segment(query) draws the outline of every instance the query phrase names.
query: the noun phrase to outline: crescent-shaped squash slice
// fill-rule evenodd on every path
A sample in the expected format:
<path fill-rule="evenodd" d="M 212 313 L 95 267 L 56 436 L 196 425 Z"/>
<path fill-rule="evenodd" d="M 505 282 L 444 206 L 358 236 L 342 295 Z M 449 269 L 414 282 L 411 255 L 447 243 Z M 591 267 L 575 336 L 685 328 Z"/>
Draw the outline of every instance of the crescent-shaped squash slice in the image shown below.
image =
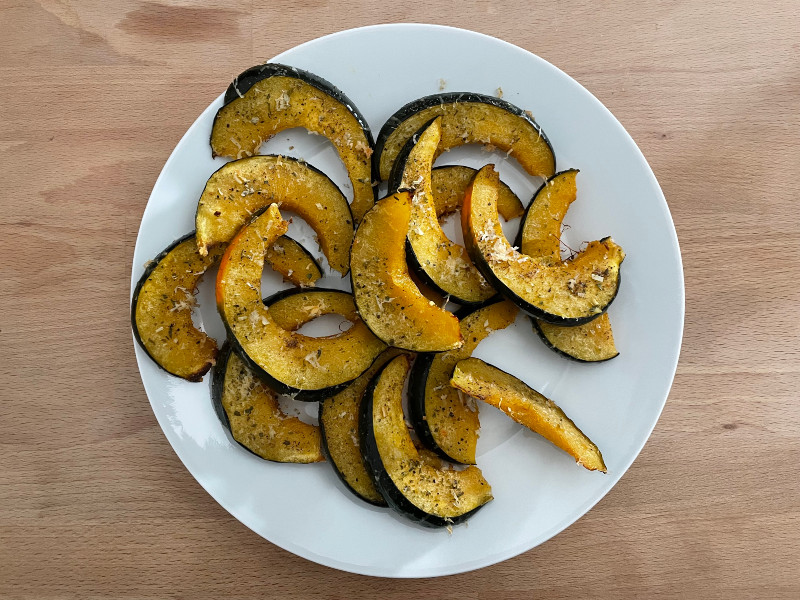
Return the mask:
<path fill-rule="evenodd" d="M 408 103 L 388 119 L 379 133 L 373 160 L 382 180 L 388 179 L 394 163 L 408 139 L 426 123 L 438 116 L 442 116 L 442 138 L 434 158 L 451 148 L 470 143 L 481 143 L 504 151 L 517 160 L 531 176 L 550 177 L 555 171 L 555 157 L 547 137 L 529 113 L 504 100 L 480 94 L 455 92 L 428 96 Z"/>
<path fill-rule="evenodd" d="M 346 168 L 353 187 L 352 210 L 357 222 L 376 201 L 370 159 L 373 152 L 372 135 L 366 121 L 350 99 L 331 83 L 307 71 L 275 63 L 269 63 L 250 68 L 238 76 L 227 89 L 223 106 L 216 114 L 210 139 L 213 156 L 240 158 L 255 154 L 263 142 L 280 132 L 289 128 L 302 127 L 313 133 L 327 137 L 333 144 Z"/>
<path fill-rule="evenodd" d="M 576 176 L 579 170 L 571 169 L 559 173 L 550 178 L 537 190 L 524 215 L 516 242 L 522 254 L 528 255 L 548 265 L 561 263 L 560 242 L 562 223 L 570 206 L 577 196 Z M 618 356 L 608 315 L 604 314 L 588 323 L 574 327 L 554 325 L 531 318 L 534 329 L 549 348 L 562 355 L 580 362 L 602 362 Z M 602 281 L 600 274 L 592 274 L 593 280 Z"/>
<path fill-rule="evenodd" d="M 409 378 L 408 397 L 409 417 L 417 434 L 426 446 L 448 460 L 466 464 L 475 464 L 475 455 L 480 425 L 477 406 L 449 385 L 454 367 L 461 360 L 469 357 L 481 341 L 494 331 L 506 328 L 514 322 L 519 309 L 510 301 L 495 301 L 490 304 L 473 309 L 463 309 L 458 314 L 464 344 L 461 348 L 445 352 L 421 354 L 416 358 Z"/>
<path fill-rule="evenodd" d="M 531 388 L 515 377 L 476 358 L 470 358 L 461 361 L 456 365 L 451 382 L 452 386 L 473 397 L 481 400 L 501 410 L 515 421 L 527 427 L 574 457 L 577 462 L 589 470 L 598 470 L 606 473 L 606 467 L 599 449 L 567 416 L 555 403 Z"/>
<path fill-rule="evenodd" d="M 362 454 L 373 482 L 391 508 L 414 521 L 429 527 L 443 527 L 463 521 L 492 499 L 491 488 L 477 467 L 471 466 L 463 470 L 435 466 L 434 461 L 423 459 L 414 444 L 405 423 L 402 405 L 402 392 L 409 366 L 409 358 L 403 355 L 395 358 L 379 371 L 369 385 L 362 399 L 359 418 Z"/>
<path fill-rule="evenodd" d="M 431 184 L 437 217 L 440 219 L 461 210 L 465 192 L 478 170 L 460 165 L 447 165 L 433 168 L 431 172 Z M 517 195 L 501 180 L 497 203 L 499 214 L 507 221 L 520 217 L 526 211 Z"/>
<path fill-rule="evenodd" d="M 274 270 L 284 276 L 284 280 L 301 287 L 312 287 L 323 275 L 320 265 L 309 251 L 289 236 L 284 235 L 278 238 L 275 243 L 266 248 L 265 261 Z"/>
<path fill-rule="evenodd" d="M 212 374 L 212 401 L 216 411 L 223 424 L 231 433 L 235 441 L 254 454 L 267 460 L 288 463 L 310 463 L 322 461 L 320 428 L 303 422 L 298 418 L 287 415 L 280 408 L 277 394 L 263 383 L 245 363 L 231 349 L 229 345 L 224 345 Z"/>
<path fill-rule="evenodd" d="M 260 291 L 265 249 L 287 230 L 288 224 L 282 220 L 276 205 L 272 204 L 268 209 L 240 231 L 227 247 L 220 264 L 216 285 L 217 307 L 237 354 L 272 388 L 281 393 L 291 394 L 300 400 L 318 400 L 336 393 L 369 367 L 386 345 L 371 333 L 361 320 L 355 319 L 352 327 L 340 334 L 321 338 L 309 337 L 280 327 L 262 301 Z"/>
<path fill-rule="evenodd" d="M 441 351 L 460 347 L 462 343 L 458 320 L 455 316 L 424 297 L 411 280 L 405 258 L 405 242 L 411 210 L 411 196 L 404 190 L 380 200 L 364 217 L 356 232 L 351 250 L 351 279 L 356 305 L 363 320 L 376 336 L 390 345 L 414 351 Z"/>
<path fill-rule="evenodd" d="M 332 269 L 346 275 L 353 232 L 353 221 L 346 198 L 328 177 L 310 165 L 292 158 L 268 155 L 228 162 L 211 175 L 199 200 L 196 213 L 197 245 L 202 254 L 211 247 L 229 242 L 254 214 L 271 204 L 278 204 L 282 209 L 292 211 L 305 220 L 317 234 L 320 246 Z"/>
<path fill-rule="evenodd" d="M 556 325 L 579 325 L 595 318 L 604 312 L 616 296 L 620 281 L 619 268 L 624 258 L 623 250 L 609 238 L 589 243 L 585 249 L 572 259 L 551 265 L 521 253 L 514 249 L 505 237 L 499 222 L 497 207 L 498 174 L 490 164 L 478 172 L 466 194 L 462 211 L 462 226 L 466 246 L 475 264 L 498 291 L 532 316 Z"/>
<path fill-rule="evenodd" d="M 387 348 L 375 361 L 371 367 L 346 388 L 337 394 L 320 402 L 318 416 L 322 435 L 323 451 L 336 473 L 347 489 L 370 504 L 381 506 L 386 504 L 382 496 L 376 489 L 366 469 L 360 446 L 358 424 L 359 408 L 362 396 L 374 375 L 389 361 L 403 351 L 395 348 Z"/>
<path fill-rule="evenodd" d="M 395 162 L 389 182 L 389 190 L 413 189 L 412 207 L 407 238 L 406 257 L 409 264 L 425 282 L 460 304 L 474 304 L 482 302 L 496 295 L 495 291 L 471 262 L 465 248 L 448 239 L 438 222 L 431 181 L 432 164 L 441 136 L 441 117 L 437 117 L 409 139 Z"/>
<path fill-rule="evenodd" d="M 214 250 L 206 256 L 201 256 L 197 249 L 194 233 L 190 233 L 174 242 L 151 261 L 147 266 L 135 289 L 132 301 L 131 321 L 134 335 L 139 344 L 160 367 L 172 374 L 190 381 L 199 381 L 214 363 L 218 351 L 216 341 L 193 325 L 191 314 L 196 302 L 195 296 L 196 288 L 205 271 L 219 260 L 222 250 Z"/>

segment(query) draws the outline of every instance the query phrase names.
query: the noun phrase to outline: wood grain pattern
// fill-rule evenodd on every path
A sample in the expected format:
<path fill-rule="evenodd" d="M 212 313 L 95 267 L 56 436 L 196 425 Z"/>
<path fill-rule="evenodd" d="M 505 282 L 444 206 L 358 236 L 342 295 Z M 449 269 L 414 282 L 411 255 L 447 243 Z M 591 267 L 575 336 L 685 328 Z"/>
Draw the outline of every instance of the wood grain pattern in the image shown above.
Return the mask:
<path fill-rule="evenodd" d="M 0 424 L 0 598 L 143 597 L 405 598 L 409 597 L 522 599 L 536 597 L 800 598 L 800 288 L 791 282 L 800 274 L 800 157 L 800 20 L 795 2 L 674 2 L 471 1 L 454 10 L 450 2 L 284 1 L 142 1 L 0 0 L 0 162 L 4 176 L 0 225 Z M 293 556 L 264 541 L 233 519 L 200 488 L 170 449 L 151 412 L 137 372 L 128 325 L 129 275 L 133 244 L 148 194 L 167 156 L 193 119 L 237 72 L 301 42 L 353 26 L 398 21 L 440 23 L 478 30 L 529 49 L 573 75 L 610 108 L 637 141 L 660 180 L 674 217 L 683 252 L 687 293 L 686 337 L 674 388 L 654 434 L 626 477 L 591 512 L 559 536 L 522 556 L 480 571 L 439 579 L 390 582 L 338 572 Z"/>

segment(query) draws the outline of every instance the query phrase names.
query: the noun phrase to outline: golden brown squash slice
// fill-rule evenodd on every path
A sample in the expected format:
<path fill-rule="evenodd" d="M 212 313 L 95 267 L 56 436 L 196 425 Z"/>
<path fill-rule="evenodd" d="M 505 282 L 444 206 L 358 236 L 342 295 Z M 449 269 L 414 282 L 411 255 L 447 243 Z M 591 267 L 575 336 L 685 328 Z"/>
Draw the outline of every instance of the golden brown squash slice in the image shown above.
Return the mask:
<path fill-rule="evenodd" d="M 548 177 L 555 173 L 555 156 L 547 138 L 529 113 L 504 100 L 480 94 L 455 92 L 428 96 L 411 102 L 401 108 L 386 121 L 379 134 L 373 159 L 382 180 L 388 179 L 395 161 L 408 139 L 426 123 L 438 116 L 442 116 L 442 137 L 435 158 L 445 151 L 464 144 L 481 143 L 504 151 L 517 160 L 530 175 Z"/>
<path fill-rule="evenodd" d="M 440 219 L 461 210 L 465 192 L 478 170 L 470 167 L 458 165 L 448 165 L 433 168 L 431 172 L 431 184 L 437 217 Z M 520 217 L 526 211 L 517 195 L 501 180 L 497 203 L 499 214 L 507 221 Z"/>
<path fill-rule="evenodd" d="M 599 449 L 567 416 L 556 404 L 511 375 L 476 358 L 470 358 L 461 361 L 456 365 L 451 382 L 452 386 L 471 396 L 498 408 L 514 420 L 542 436 L 575 458 L 577 462 L 589 470 L 598 470 L 606 473 L 606 467 Z"/>
<path fill-rule="evenodd" d="M 414 189 L 407 239 L 406 257 L 408 262 L 424 281 L 457 303 L 472 304 L 483 302 L 496 294 L 494 290 L 470 261 L 465 248 L 449 240 L 442 230 L 437 217 L 431 182 L 432 163 L 441 137 L 441 117 L 437 117 L 409 140 L 395 163 L 389 183 L 389 190 Z"/>
<path fill-rule="evenodd" d="M 431 458 L 423 458 L 413 442 L 405 423 L 402 405 L 402 392 L 409 366 L 409 358 L 402 354 L 385 365 L 372 380 L 362 399 L 359 420 L 362 452 L 369 472 L 376 487 L 390 506 L 399 513 L 423 525 L 431 527 L 443 527 L 463 521 L 492 499 L 491 488 L 477 467 L 472 466 L 460 471 L 444 466 L 438 467 Z"/>
<path fill-rule="evenodd" d="M 348 330 L 338 335 L 320 338 L 311 337 L 287 330 L 278 325 L 261 299 L 260 288 L 265 249 L 287 230 L 288 224 L 281 219 L 277 206 L 273 204 L 262 214 L 241 230 L 228 246 L 220 264 L 216 286 L 217 307 L 236 351 L 245 362 L 274 389 L 282 393 L 293 394 L 299 400 L 318 400 L 334 394 L 366 370 L 385 347 L 384 343 L 375 337 L 361 320 L 356 319 Z"/>
<path fill-rule="evenodd" d="M 322 461 L 320 428 L 303 422 L 298 418 L 287 415 L 280 408 L 277 394 L 263 383 L 245 363 L 226 344 L 220 354 L 219 360 L 213 371 L 212 388 L 212 401 L 218 415 L 236 442 L 258 456 L 271 461 L 289 463 L 310 463 Z"/>
<path fill-rule="evenodd" d="M 199 255 L 193 233 L 176 241 L 150 262 L 135 289 L 132 302 L 132 326 L 135 338 L 148 355 L 162 368 L 172 374 L 190 381 L 199 381 L 214 363 L 218 351 L 216 341 L 193 325 L 191 314 L 196 302 L 195 296 L 196 288 L 205 271 L 221 257 L 221 250 L 214 250 L 206 256 Z"/>
<path fill-rule="evenodd" d="M 561 233 L 562 223 L 570 206 L 577 196 L 576 178 L 578 170 L 573 169 L 558 173 L 544 183 L 535 194 L 525 213 L 516 242 L 521 252 L 549 265 L 561 263 Z M 615 345 L 609 317 L 605 313 L 593 321 L 576 327 L 568 327 L 545 323 L 532 318 L 533 328 L 549 348 L 566 357 L 582 362 L 598 362 L 608 360 L 619 355 Z"/>
<path fill-rule="evenodd" d="M 459 361 L 469 357 L 481 341 L 494 331 L 506 328 L 514 322 L 519 309 L 510 301 L 496 301 L 476 309 L 465 309 L 458 314 L 464 345 L 459 349 L 438 353 L 421 354 L 415 360 L 409 380 L 408 395 L 409 417 L 416 432 L 425 445 L 447 459 L 466 464 L 475 464 L 475 455 L 480 425 L 477 406 L 449 385 L 454 367 Z"/>
<path fill-rule="evenodd" d="M 312 255 L 300 244 L 288 236 L 284 235 L 277 239 L 275 243 L 265 249 L 265 263 L 269 264 L 274 270 L 284 276 L 284 280 L 301 287 L 313 287 L 323 274 L 319 265 Z"/>
<path fill-rule="evenodd" d="M 278 204 L 282 209 L 295 212 L 308 223 L 318 236 L 320 247 L 331 267 L 344 275 L 347 271 L 350 246 L 353 234 L 353 221 L 346 198 L 329 178 L 311 166 L 295 159 L 272 155 L 253 157 L 226 163 L 209 178 L 198 203 L 196 215 L 197 243 L 201 253 L 216 245 L 228 243 L 253 215 L 271 204 Z"/>
<path fill-rule="evenodd" d="M 462 213 L 462 226 L 466 246 L 475 264 L 498 291 L 534 317 L 558 325 L 577 325 L 590 321 L 604 312 L 616 296 L 620 281 L 619 268 L 624 258 L 623 250 L 609 238 L 589 243 L 585 249 L 572 259 L 551 265 L 516 251 L 505 237 L 500 225 L 497 209 L 497 194 L 499 178 L 492 165 L 487 165 L 478 172 L 465 197 Z"/>
<path fill-rule="evenodd" d="M 322 433 L 323 451 L 340 479 L 350 491 L 369 503 L 382 506 L 386 504 L 382 496 L 376 489 L 367 471 L 361 451 L 358 424 L 359 406 L 365 390 L 377 371 L 402 351 L 395 348 L 388 348 L 376 360 L 368 370 L 341 392 L 319 403 L 319 422 Z"/>
<path fill-rule="evenodd" d="M 405 258 L 405 242 L 411 210 L 411 198 L 409 192 L 400 192 L 380 200 L 365 216 L 356 232 L 351 250 L 351 277 L 356 305 L 363 320 L 376 336 L 390 345 L 414 351 L 441 351 L 461 347 L 462 341 L 457 318 L 423 296 L 410 278 Z"/>
<path fill-rule="evenodd" d="M 300 127 L 326 137 L 332 142 L 347 170 L 353 187 L 352 210 L 357 222 L 375 202 L 370 158 L 373 152 L 372 135 L 366 121 L 356 108 L 354 103 L 331 83 L 315 75 L 297 68 L 272 63 L 256 66 L 239 75 L 226 91 L 224 106 L 217 112 L 211 134 L 212 155 L 239 158 L 255 155 L 262 143 L 283 130 Z"/>

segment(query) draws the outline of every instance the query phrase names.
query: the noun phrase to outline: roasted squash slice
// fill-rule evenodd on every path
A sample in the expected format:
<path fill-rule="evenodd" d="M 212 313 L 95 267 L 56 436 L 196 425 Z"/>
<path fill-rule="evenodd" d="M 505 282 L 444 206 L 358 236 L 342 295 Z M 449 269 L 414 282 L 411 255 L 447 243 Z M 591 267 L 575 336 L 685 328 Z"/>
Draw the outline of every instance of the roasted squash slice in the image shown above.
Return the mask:
<path fill-rule="evenodd" d="M 535 319 L 531 319 L 534 329 L 547 346 L 556 352 L 568 358 L 581 362 L 600 362 L 609 360 L 619 355 L 616 347 L 608 314 L 604 314 L 588 323 L 574 327 L 567 327 L 549 324 Z"/>
<path fill-rule="evenodd" d="M 409 192 L 404 191 L 389 196 L 379 201 L 364 217 L 356 232 L 351 250 L 351 279 L 356 305 L 363 320 L 376 336 L 390 345 L 414 351 L 441 351 L 461 347 L 462 341 L 457 318 L 422 295 L 411 279 L 405 259 L 405 242 L 411 210 L 411 198 Z"/>
<path fill-rule="evenodd" d="M 470 167 L 458 165 L 447 165 L 433 168 L 431 172 L 431 183 L 437 218 L 440 219 L 461 210 L 465 192 L 478 170 Z M 520 217 L 526 211 L 517 195 L 501 180 L 497 203 L 499 214 L 507 221 Z"/>
<path fill-rule="evenodd" d="M 514 420 L 542 436 L 575 458 L 577 462 L 589 470 L 599 470 L 606 473 L 606 467 L 599 449 L 567 416 L 556 404 L 515 377 L 476 358 L 468 358 L 457 363 L 451 381 L 451 385 L 474 398 L 481 400 L 501 410 Z"/>
<path fill-rule="evenodd" d="M 475 264 L 499 292 L 534 317 L 558 325 L 579 325 L 595 318 L 604 312 L 616 296 L 620 281 L 619 268 L 625 255 L 622 249 L 609 238 L 591 243 L 573 259 L 551 265 L 521 253 L 514 249 L 505 237 L 500 225 L 497 209 L 498 174 L 490 164 L 479 170 L 466 194 L 462 211 L 462 226 L 466 246 Z"/>
<path fill-rule="evenodd" d="M 475 464 L 475 453 L 480 426 L 477 405 L 449 385 L 454 367 L 461 360 L 469 357 L 481 341 L 493 331 L 506 328 L 514 322 L 519 309 L 510 301 L 496 301 L 476 309 L 463 309 L 458 314 L 464 345 L 458 349 L 445 352 L 421 354 L 416 358 L 409 378 L 408 397 L 409 416 L 416 433 L 425 445 L 446 459 L 465 464 Z"/>
<path fill-rule="evenodd" d="M 324 454 L 347 489 L 368 503 L 381 506 L 386 504 L 382 496 L 376 489 L 366 469 L 360 446 L 358 424 L 359 407 L 363 394 L 374 375 L 389 361 L 403 351 L 393 348 L 388 348 L 378 357 L 370 368 L 346 388 L 337 394 L 319 403 L 319 422 L 322 434 L 322 446 Z"/>
<path fill-rule="evenodd" d="M 196 219 L 198 249 L 203 253 L 213 246 L 229 242 L 242 226 L 248 222 L 252 215 L 271 204 L 278 204 L 282 209 L 292 211 L 305 220 L 317 234 L 320 246 L 332 269 L 346 275 L 353 232 L 353 220 L 346 198 L 331 180 L 321 172 L 307 164 L 292 158 L 270 155 L 253 157 L 226 163 L 209 178 L 197 206 Z"/>
<path fill-rule="evenodd" d="M 224 345 L 212 374 L 212 400 L 216 411 L 223 424 L 231 433 L 235 441 L 251 452 L 266 460 L 288 463 L 311 463 L 325 460 L 321 451 L 321 436 L 319 427 L 302 422 L 299 418 L 287 415 L 280 408 L 277 394 L 263 383 L 254 373 L 231 349 L 229 345 Z"/>
<path fill-rule="evenodd" d="M 578 169 L 570 169 L 559 173 L 545 181 L 534 195 L 525 212 L 515 243 L 521 253 L 531 256 L 548 265 L 561 263 L 561 232 L 563 220 L 571 204 L 575 201 L 577 193 L 576 180 Z"/>
<path fill-rule="evenodd" d="M 463 521 L 492 499 L 491 488 L 477 467 L 471 466 L 461 471 L 445 467 L 437 468 L 430 459 L 423 459 L 414 444 L 405 423 L 402 406 L 402 392 L 409 366 L 409 358 L 402 354 L 385 365 L 373 378 L 362 399 L 359 426 L 362 452 L 369 473 L 376 487 L 390 506 L 399 513 L 423 525 L 431 527 L 443 527 Z"/>
<path fill-rule="evenodd" d="M 375 202 L 370 158 L 373 152 L 372 135 L 366 121 L 350 99 L 331 83 L 306 71 L 279 64 L 269 63 L 250 68 L 238 76 L 231 84 L 226 92 L 223 107 L 217 112 L 211 134 L 212 155 L 239 158 L 250 156 L 257 152 L 262 143 L 283 130 L 300 127 L 326 137 L 332 142 L 347 170 L 353 187 L 352 210 L 357 222 Z"/>
<path fill-rule="evenodd" d="M 216 341 L 193 325 L 191 314 L 196 302 L 195 296 L 196 288 L 205 271 L 219 260 L 222 250 L 214 250 L 206 256 L 201 256 L 197 249 L 193 232 L 174 242 L 151 261 L 147 266 L 135 289 L 132 301 L 131 321 L 134 335 L 138 343 L 161 368 L 172 374 L 190 381 L 199 381 L 214 363 L 218 351 Z"/>
<path fill-rule="evenodd" d="M 266 248 L 265 261 L 274 270 L 284 276 L 284 280 L 301 287 L 312 287 L 323 275 L 320 265 L 309 251 L 289 236 L 284 235 L 278 238 L 274 244 Z"/>
<path fill-rule="evenodd" d="M 278 325 L 261 299 L 260 288 L 265 249 L 287 230 L 288 224 L 281 219 L 277 206 L 273 204 L 239 232 L 226 249 L 220 264 L 216 285 L 217 307 L 237 353 L 272 388 L 281 393 L 290 394 L 301 400 L 318 400 L 336 393 L 368 368 L 385 346 L 360 320 L 355 320 L 353 326 L 342 334 L 320 338 L 309 337 L 284 329 Z"/>
<path fill-rule="evenodd" d="M 549 265 L 561 263 L 560 240 L 562 223 L 570 206 L 577 196 L 576 176 L 579 170 L 572 169 L 558 173 L 544 183 L 535 194 L 525 213 L 516 242 L 521 252 Z M 582 362 L 597 362 L 609 360 L 619 355 L 615 346 L 610 321 L 606 313 L 588 323 L 574 327 L 561 326 L 545 323 L 532 318 L 534 329 L 549 348 L 566 357 Z"/>
<path fill-rule="evenodd" d="M 530 175 L 548 177 L 555 173 L 555 157 L 547 137 L 529 113 L 502 99 L 475 93 L 447 93 L 427 96 L 406 104 L 387 120 L 379 133 L 373 160 L 382 180 L 388 179 L 395 161 L 408 139 L 426 123 L 438 116 L 442 116 L 442 138 L 434 159 L 443 152 L 463 144 L 480 143 L 502 150 L 517 160 Z"/>
<path fill-rule="evenodd" d="M 389 190 L 413 189 L 412 207 L 407 236 L 406 257 L 409 264 L 425 282 L 460 304 L 473 304 L 482 302 L 497 294 L 471 262 L 464 247 L 450 241 L 444 233 L 437 218 L 431 182 L 431 171 L 433 159 L 441 137 L 441 117 L 437 117 L 409 139 L 395 162 L 389 182 Z"/>

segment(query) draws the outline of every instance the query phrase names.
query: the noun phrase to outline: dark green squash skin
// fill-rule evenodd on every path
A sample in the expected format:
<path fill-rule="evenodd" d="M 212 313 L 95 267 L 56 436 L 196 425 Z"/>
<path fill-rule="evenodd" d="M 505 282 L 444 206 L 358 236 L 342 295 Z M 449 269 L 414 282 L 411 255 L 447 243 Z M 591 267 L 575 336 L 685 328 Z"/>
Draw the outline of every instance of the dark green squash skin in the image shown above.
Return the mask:
<path fill-rule="evenodd" d="M 369 474 L 376 488 L 383 496 L 390 508 L 414 522 L 426 527 L 437 528 L 445 527 L 463 522 L 480 509 L 482 505 L 462 515 L 451 518 L 444 518 L 424 512 L 409 501 L 397 487 L 384 467 L 377 446 L 372 425 L 373 419 L 373 396 L 378 381 L 386 367 L 399 357 L 396 357 L 381 368 L 371 380 L 361 400 L 359 411 L 359 433 L 362 454 Z"/>
<path fill-rule="evenodd" d="M 522 109 L 509 102 L 493 96 L 470 92 L 452 92 L 429 95 L 415 100 L 406 104 L 396 111 L 384 124 L 379 132 L 372 157 L 373 161 L 373 177 L 379 176 L 379 169 L 380 159 L 387 139 L 401 123 L 416 113 L 435 105 L 456 103 L 485 103 L 502 109 L 524 120 L 533 126 L 550 149 L 555 159 L 552 145 L 544 132 L 535 120 Z"/>
<path fill-rule="evenodd" d="M 212 370 L 211 389 L 211 399 L 213 408 L 215 413 L 233 441 L 248 452 L 262 460 L 267 460 L 255 453 L 251 449 L 237 441 L 233 436 L 231 429 L 230 422 L 222 403 L 222 398 L 228 361 L 232 351 L 229 341 L 227 339 L 218 355 L 217 360 Z"/>
<path fill-rule="evenodd" d="M 224 106 L 241 97 L 258 82 L 271 77 L 277 76 L 298 79 L 318 89 L 343 105 L 356 119 L 364 133 L 370 147 L 374 150 L 374 139 L 370 128 L 366 119 L 353 102 L 335 85 L 321 77 L 299 68 L 277 63 L 267 63 L 251 67 L 237 76 L 226 89 L 223 106 Z M 371 176 L 374 182 L 380 181 L 373 163 Z M 373 191 L 376 202 L 378 198 L 378 191 L 376 187 Z M 219 116 L 219 110 L 215 116 L 214 123 Z"/>
<path fill-rule="evenodd" d="M 562 356 L 573 361 L 588 364 L 596 364 L 606 362 L 619 356 L 619 352 L 613 356 L 600 360 L 587 360 L 566 352 L 553 344 L 545 335 L 535 318 L 530 318 L 533 329 L 548 348 Z"/>
<path fill-rule="evenodd" d="M 517 234 L 514 243 L 517 248 L 521 247 L 523 231 L 531 209 L 540 193 L 545 189 L 549 182 L 559 176 L 569 172 L 574 172 L 578 173 L 580 169 L 566 169 L 556 173 L 551 177 L 545 180 L 533 195 L 522 216 Z"/>
<path fill-rule="evenodd" d="M 445 460 L 460 464 L 441 449 L 435 441 L 426 418 L 426 387 L 431 365 L 438 353 L 434 352 L 418 354 L 409 373 L 408 396 L 409 419 L 415 432 L 425 447 L 432 451 Z M 465 306 L 454 313 L 460 321 L 471 314 L 486 307 L 504 300 L 501 296 L 496 296 L 491 299 L 477 305 Z"/>
<path fill-rule="evenodd" d="M 448 293 L 435 283 L 422 266 L 410 242 L 406 239 L 405 245 L 406 259 L 408 265 L 421 280 L 435 291 L 452 302 L 466 306 L 480 306 L 483 302 L 470 302 Z M 407 140 L 393 165 L 389 181 L 389 194 L 399 191 L 408 157 L 422 134 L 436 118 L 425 123 L 418 131 Z"/>
<path fill-rule="evenodd" d="M 161 261 L 177 246 L 190 238 L 195 236 L 195 231 L 193 231 L 177 239 L 170 244 L 148 263 L 134 290 L 131 306 L 131 321 L 133 334 L 136 341 L 149 357 L 158 367 L 171 375 L 175 376 L 164 368 L 149 352 L 144 344 L 139 332 L 135 317 L 136 307 L 141 289 L 149 277 Z M 201 381 L 207 370 L 190 379 L 184 379 L 187 381 L 197 382 Z"/>

